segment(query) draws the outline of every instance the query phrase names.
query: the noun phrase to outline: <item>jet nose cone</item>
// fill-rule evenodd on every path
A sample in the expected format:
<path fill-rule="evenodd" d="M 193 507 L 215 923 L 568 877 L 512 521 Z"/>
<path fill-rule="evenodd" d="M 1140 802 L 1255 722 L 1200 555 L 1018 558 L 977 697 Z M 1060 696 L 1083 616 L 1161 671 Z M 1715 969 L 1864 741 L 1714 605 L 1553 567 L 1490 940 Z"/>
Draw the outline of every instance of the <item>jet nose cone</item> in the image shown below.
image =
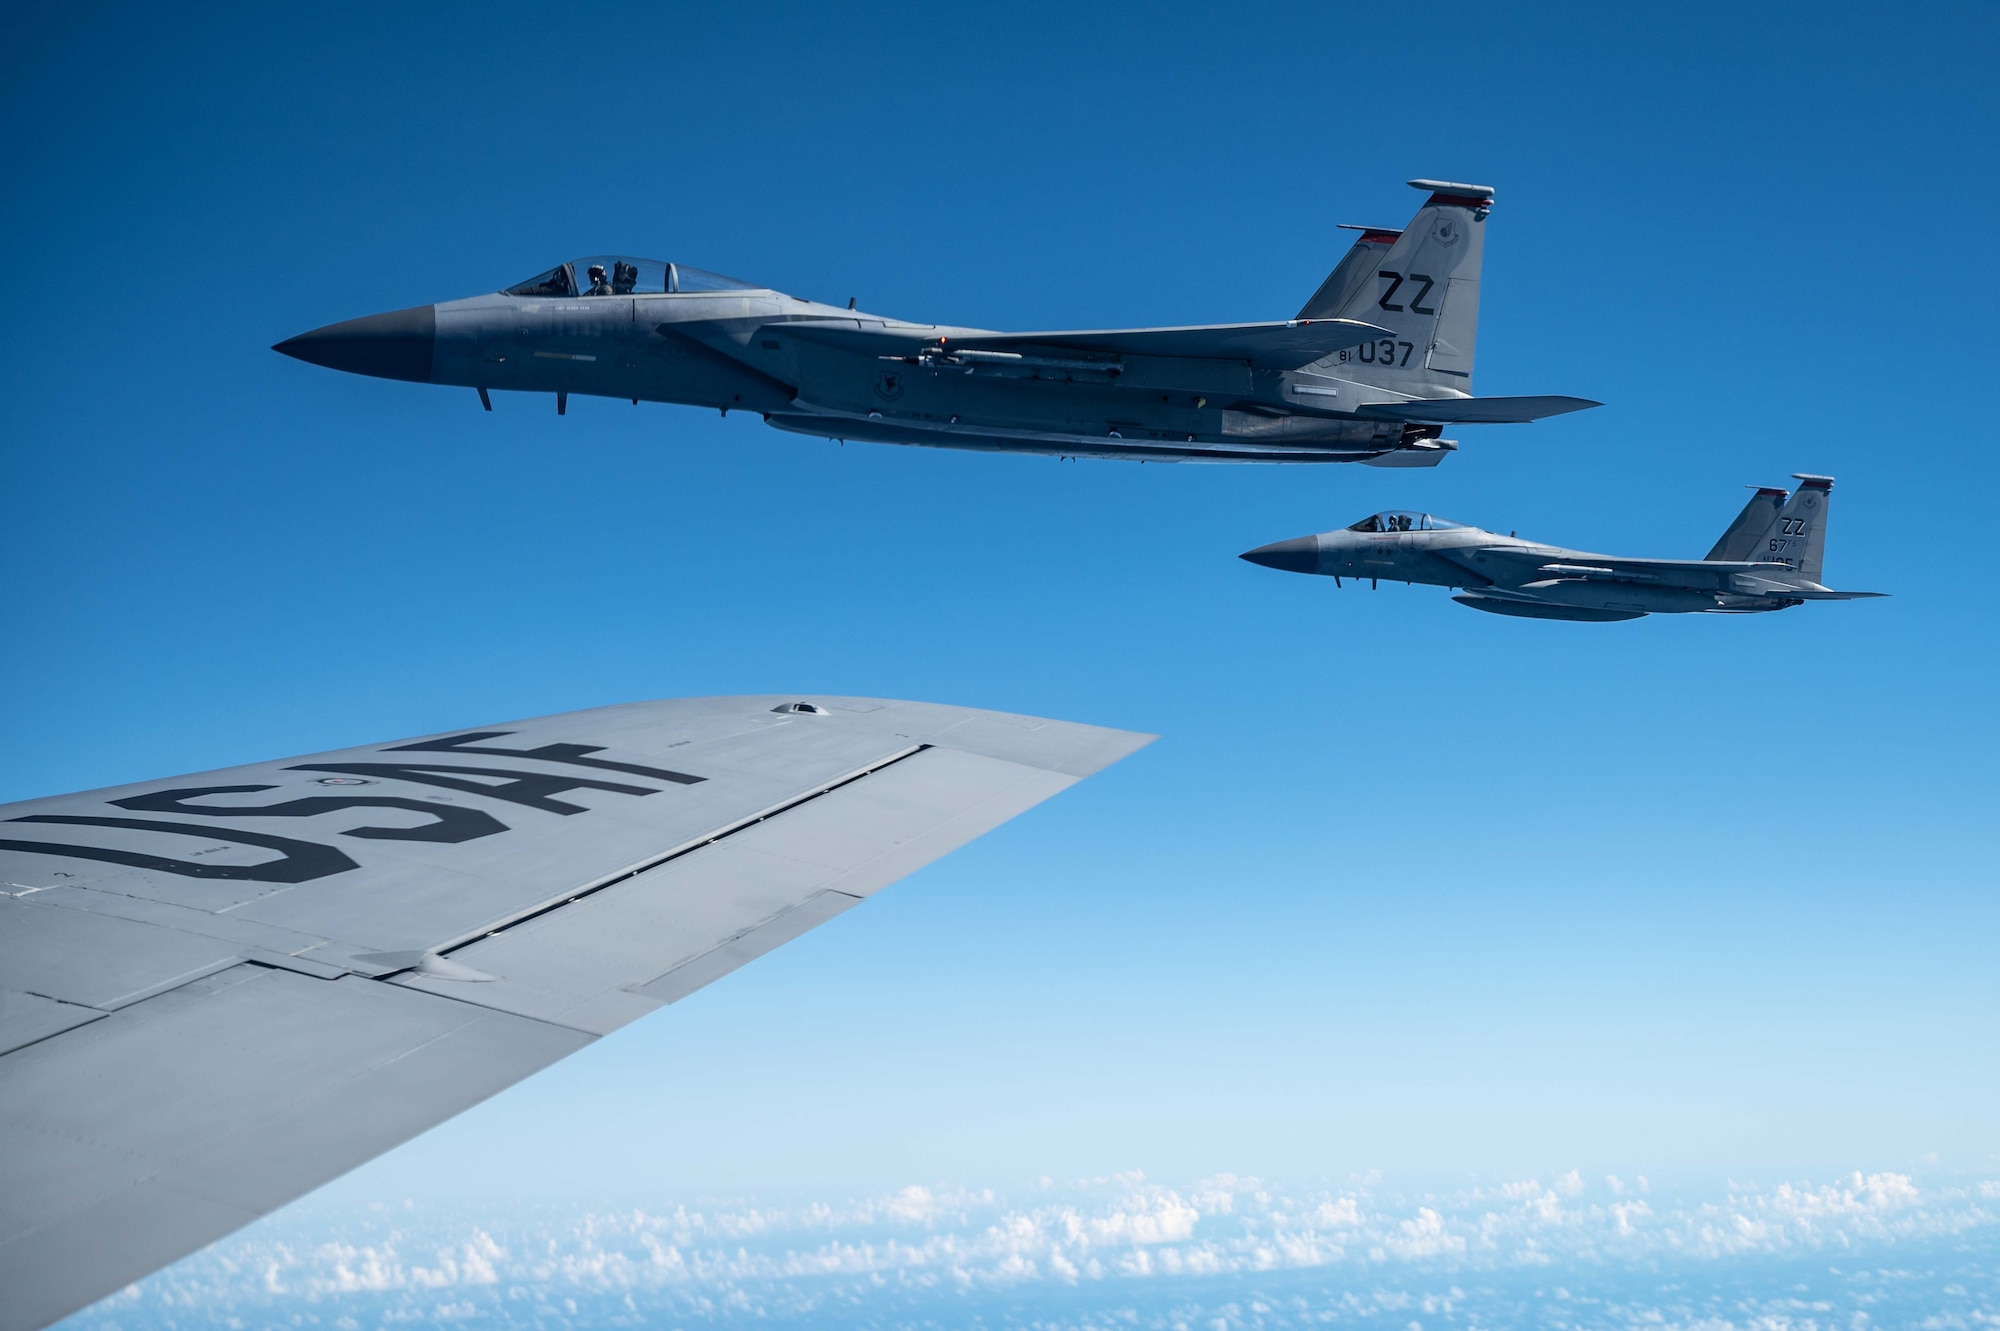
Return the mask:
<path fill-rule="evenodd" d="M 436 336 L 436 307 L 428 305 L 350 320 L 309 331 L 274 345 L 274 350 L 303 361 L 352 373 L 419 382 L 431 382 Z"/>
<path fill-rule="evenodd" d="M 1307 536 L 1273 543 L 1241 554 L 1239 558 L 1266 567 L 1302 573 L 1316 573 L 1318 564 L 1319 545 L 1318 536 Z"/>

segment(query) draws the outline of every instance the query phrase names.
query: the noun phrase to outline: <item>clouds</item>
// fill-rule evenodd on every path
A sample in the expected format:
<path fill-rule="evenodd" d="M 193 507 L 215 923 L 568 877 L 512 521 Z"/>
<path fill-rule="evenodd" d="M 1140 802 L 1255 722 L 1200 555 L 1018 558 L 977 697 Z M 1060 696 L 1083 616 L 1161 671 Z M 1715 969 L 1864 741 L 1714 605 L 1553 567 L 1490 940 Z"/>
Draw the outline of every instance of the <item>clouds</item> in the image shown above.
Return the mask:
<path fill-rule="evenodd" d="M 369 1319 L 436 1320 L 452 1307 L 513 1321 L 545 1307 L 560 1319 L 569 1304 L 719 1322 L 742 1318 L 885 1316 L 916 1305 L 995 1299 L 1089 1306 L 1228 1295 L 1244 1284 L 1304 1285 L 1343 1303 L 1374 1287 L 1348 1317 L 1388 1316 L 1384 1285 L 1423 1285 L 1408 1298 L 1449 1309 L 1464 1282 L 1550 1281 L 1565 1300 L 1575 1287 L 1666 1264 L 1737 1268 L 1744 1257 L 1767 1265 L 1841 1259 L 1937 1241 L 2000 1241 L 2000 1191 L 1991 1180 L 1920 1182 L 1904 1173 L 1856 1173 L 1828 1182 L 1804 1180 L 1669 1199 L 1612 1178 L 1589 1183 L 1576 1171 L 1419 1193 L 1394 1190 L 1373 1179 L 1333 1188 L 1288 1188 L 1230 1174 L 1170 1187 L 1131 1173 L 1014 1193 L 920 1185 L 839 1201 L 699 1200 L 648 1206 L 483 1208 L 476 1216 L 433 1207 L 296 1208 L 162 1274 L 82 1320 L 167 1310 L 243 1321 L 304 1308 L 329 1321 L 357 1308 Z"/>
<path fill-rule="evenodd" d="M 281 1242 L 251 1253 L 247 1262 L 232 1262 L 226 1251 L 214 1253 L 229 1270 L 243 1269 L 256 1272 L 259 1288 L 268 1295 L 314 1295 L 441 1289 L 495 1285 L 500 1279 L 498 1264 L 511 1267 L 508 1252 L 477 1226 L 463 1242 L 431 1249 L 428 1266 L 420 1256 L 407 1256 L 393 1232 L 388 1243 L 360 1245 L 336 1241 L 301 1251 Z"/>
<path fill-rule="evenodd" d="M 1389 1256 L 1405 1259 L 1433 1257 L 1442 1254 L 1461 1254 L 1466 1251 L 1467 1239 L 1462 1235 L 1449 1232 L 1440 1213 L 1428 1206 L 1418 1207 L 1416 1217 L 1398 1222 L 1397 1231 L 1368 1252 L 1371 1258 L 1378 1261 Z"/>

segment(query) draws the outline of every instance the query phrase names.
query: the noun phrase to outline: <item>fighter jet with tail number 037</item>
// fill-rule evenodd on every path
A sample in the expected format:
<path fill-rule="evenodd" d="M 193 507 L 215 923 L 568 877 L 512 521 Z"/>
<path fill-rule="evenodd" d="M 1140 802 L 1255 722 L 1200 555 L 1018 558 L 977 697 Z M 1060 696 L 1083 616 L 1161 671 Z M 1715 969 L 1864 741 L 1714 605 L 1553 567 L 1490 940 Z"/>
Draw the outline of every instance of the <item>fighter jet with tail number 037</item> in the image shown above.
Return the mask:
<path fill-rule="evenodd" d="M 756 411 L 781 430 L 844 440 L 1149 461 L 1366 462 L 1381 466 L 1433 466 L 1457 444 L 1440 436 L 1450 425 L 1527 422 L 1599 404 L 1575 396 L 1472 397 L 1471 388 L 1484 234 L 1494 197 L 1491 187 L 1417 179 L 1428 198 L 1406 230 L 1362 227 L 1351 250 L 1292 320 L 1203 326 L 1009 333 L 902 321 L 814 302 L 676 263 L 616 256 L 574 260 L 498 293 L 339 322 L 276 345 L 291 357 L 357 374 L 474 388 L 488 410 L 495 390 L 554 393 L 559 414 L 572 394 Z"/>
<path fill-rule="evenodd" d="M 1876 597 L 1884 593 L 1832 591 L 1820 583 L 1832 478 L 1798 473 L 1799 489 L 1760 488 L 1704 559 L 1698 561 L 1625 558 L 1569 550 L 1459 524 L 1423 512 L 1393 511 L 1374 514 L 1342 530 L 1282 541 L 1244 553 L 1242 559 L 1271 568 L 1331 577 L 1422 583 L 1464 589 L 1452 599 L 1475 609 L 1512 616 L 1580 621 L 1621 621 L 1656 613 L 1751 613 L 1784 609 L 1811 600 L 1843 600 Z"/>

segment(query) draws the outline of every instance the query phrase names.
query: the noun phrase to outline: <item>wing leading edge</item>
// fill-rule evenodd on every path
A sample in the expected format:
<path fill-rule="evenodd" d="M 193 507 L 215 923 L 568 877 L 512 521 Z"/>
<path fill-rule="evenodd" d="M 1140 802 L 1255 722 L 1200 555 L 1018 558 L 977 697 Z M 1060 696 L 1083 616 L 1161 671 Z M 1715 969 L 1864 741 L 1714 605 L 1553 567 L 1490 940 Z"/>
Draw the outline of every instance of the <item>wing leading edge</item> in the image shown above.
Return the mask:
<path fill-rule="evenodd" d="M 968 709 L 880 700 L 776 697 L 679 700 L 617 707 L 0 807 L 0 1122 L 20 1148 L 0 1155 L 0 1329 L 38 1328 L 204 1245 L 863 901 L 867 896 L 1149 742 L 1151 736 Z"/>

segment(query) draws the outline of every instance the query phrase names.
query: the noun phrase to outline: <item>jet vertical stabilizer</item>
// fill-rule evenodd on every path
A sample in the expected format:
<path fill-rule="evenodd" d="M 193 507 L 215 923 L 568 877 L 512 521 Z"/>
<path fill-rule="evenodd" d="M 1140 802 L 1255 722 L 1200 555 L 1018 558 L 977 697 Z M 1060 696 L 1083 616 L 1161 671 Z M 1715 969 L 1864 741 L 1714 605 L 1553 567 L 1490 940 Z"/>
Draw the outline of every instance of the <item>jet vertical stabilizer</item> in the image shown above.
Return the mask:
<path fill-rule="evenodd" d="M 1329 373 L 1421 397 L 1436 396 L 1436 390 L 1471 393 L 1485 222 L 1493 203 L 1493 187 L 1416 179 L 1410 185 L 1430 191 L 1430 198 L 1402 232 L 1368 227 L 1299 317 L 1355 319 L 1390 330 L 1395 338 L 1380 344 L 1366 344 L 1319 363 Z"/>
<path fill-rule="evenodd" d="M 1808 581 L 1821 582 L 1828 507 L 1834 478 L 1794 473 L 1801 484 L 1788 503 L 1778 510 L 1746 557 L 1757 561 L 1790 564 Z"/>
<path fill-rule="evenodd" d="M 1790 495 L 1789 490 L 1773 487 L 1754 487 L 1755 494 L 1704 558 L 1704 562 L 1737 562 L 1751 559 L 1754 551 L 1764 540 Z"/>
<path fill-rule="evenodd" d="M 1356 296 L 1365 291 L 1372 293 L 1374 276 L 1391 248 L 1404 233 L 1399 230 L 1343 224 L 1338 229 L 1358 231 L 1360 235 L 1348 252 L 1296 317 L 1305 321 L 1340 317 L 1340 311 L 1354 306 Z"/>

